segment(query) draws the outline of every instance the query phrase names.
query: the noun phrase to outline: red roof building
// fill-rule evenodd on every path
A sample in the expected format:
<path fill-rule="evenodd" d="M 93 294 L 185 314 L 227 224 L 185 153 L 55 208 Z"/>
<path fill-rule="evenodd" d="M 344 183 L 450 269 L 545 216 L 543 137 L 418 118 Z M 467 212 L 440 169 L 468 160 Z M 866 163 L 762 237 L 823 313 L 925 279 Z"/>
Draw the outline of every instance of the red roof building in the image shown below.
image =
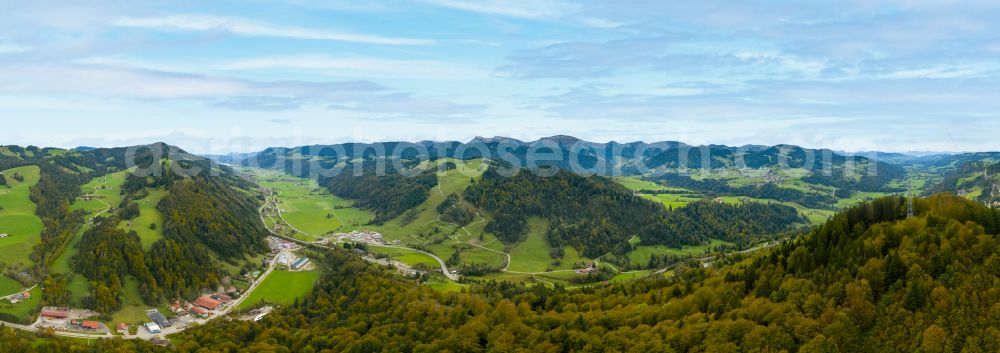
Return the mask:
<path fill-rule="evenodd" d="M 68 318 L 69 314 L 68 312 L 54 311 L 42 311 L 41 315 L 46 318 L 55 319 L 64 319 Z"/>
<path fill-rule="evenodd" d="M 210 310 L 214 310 L 218 308 L 222 303 L 207 296 L 202 296 L 195 300 L 193 304 L 204 308 Z"/>
<path fill-rule="evenodd" d="M 205 310 L 199 307 L 192 307 L 191 310 L 191 312 L 197 315 L 201 316 L 205 316 L 207 313 Z"/>
<path fill-rule="evenodd" d="M 125 323 L 118 323 L 116 329 L 117 327 L 117 331 L 121 333 L 129 331 L 128 330 L 128 325 Z"/>
<path fill-rule="evenodd" d="M 96 321 L 82 321 L 81 326 L 87 329 L 92 330 L 98 330 L 100 327 L 100 323 Z"/>

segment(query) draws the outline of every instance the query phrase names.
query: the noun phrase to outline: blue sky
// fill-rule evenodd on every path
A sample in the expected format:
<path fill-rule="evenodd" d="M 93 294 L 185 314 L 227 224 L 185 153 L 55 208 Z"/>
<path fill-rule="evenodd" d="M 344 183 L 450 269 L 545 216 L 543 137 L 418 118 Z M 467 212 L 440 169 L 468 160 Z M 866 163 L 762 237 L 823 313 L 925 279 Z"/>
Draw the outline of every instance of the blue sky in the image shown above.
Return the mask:
<path fill-rule="evenodd" d="M 43 146 L 112 146 L 164 141 L 198 152 L 252 151 L 267 147 L 355 141 L 406 140 L 468 140 L 475 136 L 503 135 L 528 140 L 555 134 L 568 134 L 595 141 L 678 140 L 695 144 L 790 144 L 846 150 L 935 151 L 1000 150 L 1000 8 L 995 1 L 547 1 L 395 0 L 368 2 L 338 0 L 172 1 L 0 1 L 5 11 L 0 16 L 0 144 L 31 144 Z"/>

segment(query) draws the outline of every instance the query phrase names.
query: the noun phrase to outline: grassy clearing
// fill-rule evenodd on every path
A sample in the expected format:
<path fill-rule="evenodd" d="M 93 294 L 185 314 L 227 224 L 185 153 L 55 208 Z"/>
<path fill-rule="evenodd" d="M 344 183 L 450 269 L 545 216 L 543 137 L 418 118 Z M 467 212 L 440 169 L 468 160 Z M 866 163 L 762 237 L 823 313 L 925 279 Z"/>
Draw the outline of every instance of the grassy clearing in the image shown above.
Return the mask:
<path fill-rule="evenodd" d="M 167 190 L 155 189 L 148 189 L 149 193 L 146 197 L 135 201 L 139 206 L 140 210 L 140 215 L 136 218 L 130 221 L 124 221 L 119 224 L 119 228 L 128 231 L 135 231 L 138 233 L 143 249 L 148 251 L 153 243 L 158 240 L 163 238 L 163 234 L 164 216 L 156 207 L 162 198 L 167 194 Z M 150 227 L 150 224 L 156 224 L 155 230 Z"/>
<path fill-rule="evenodd" d="M 290 305 L 297 299 L 301 299 L 310 293 L 320 275 L 318 271 L 302 272 L 273 271 L 235 310 L 244 310 L 257 306 L 263 302 L 272 304 L 283 305 Z"/>
<path fill-rule="evenodd" d="M 643 245 L 637 246 L 635 250 L 631 251 L 627 255 L 630 261 L 635 264 L 647 264 L 652 255 L 694 256 L 706 254 L 719 245 L 731 245 L 731 243 L 715 239 L 711 239 L 708 245 L 690 246 L 685 246 L 679 249 L 675 248 L 671 248 L 663 245 Z"/>
<path fill-rule="evenodd" d="M 431 269 L 440 268 L 440 264 L 433 258 L 425 254 L 413 250 L 387 247 L 369 246 L 369 250 L 378 254 L 385 255 L 392 259 L 406 264 L 410 266 L 414 266 L 421 264 Z"/>
<path fill-rule="evenodd" d="M 468 287 L 468 285 L 458 283 L 456 282 L 448 281 L 443 283 L 433 282 L 423 284 L 437 291 L 444 292 L 459 292 L 463 289 Z"/>
<path fill-rule="evenodd" d="M 543 272 L 552 267 L 553 260 L 550 255 L 550 247 L 545 238 L 545 233 L 548 228 L 548 220 L 534 217 L 529 220 L 529 233 L 525 240 L 515 245 L 510 249 L 511 263 L 507 270 L 519 272 Z"/>
<path fill-rule="evenodd" d="M 152 309 L 143 302 L 138 288 L 139 284 L 138 280 L 128 276 L 125 283 L 122 309 L 112 315 L 112 320 L 105 323 L 113 325 L 122 322 L 132 324 L 140 324 L 149 320 L 146 314 L 146 310 Z"/>
<path fill-rule="evenodd" d="M 41 175 L 38 166 L 26 166 L 3 171 L 9 185 L 0 187 L 0 233 L 10 234 L 5 238 L 0 238 L 0 263 L 8 265 L 18 265 L 29 268 L 33 263 L 29 257 L 33 247 L 41 241 L 40 235 L 43 227 L 41 220 L 35 215 L 36 206 L 29 198 L 30 188 L 38 183 Z M 12 177 L 15 173 L 25 177 L 21 183 Z"/>
<path fill-rule="evenodd" d="M 653 270 L 642 270 L 638 271 L 633 271 L 620 273 L 613 277 L 609 282 L 623 282 L 630 281 L 643 278 L 654 272 Z"/>
<path fill-rule="evenodd" d="M 693 202 L 699 201 L 703 199 L 702 195 L 684 194 L 659 194 L 655 195 L 649 194 L 640 194 L 640 196 L 649 200 L 663 204 L 664 206 L 672 209 L 684 207 Z"/>
<path fill-rule="evenodd" d="M 460 256 L 462 263 L 470 264 L 477 263 L 481 263 L 494 268 L 501 268 L 506 260 L 506 256 L 502 254 L 492 251 L 476 247 L 469 247 L 461 251 Z"/>

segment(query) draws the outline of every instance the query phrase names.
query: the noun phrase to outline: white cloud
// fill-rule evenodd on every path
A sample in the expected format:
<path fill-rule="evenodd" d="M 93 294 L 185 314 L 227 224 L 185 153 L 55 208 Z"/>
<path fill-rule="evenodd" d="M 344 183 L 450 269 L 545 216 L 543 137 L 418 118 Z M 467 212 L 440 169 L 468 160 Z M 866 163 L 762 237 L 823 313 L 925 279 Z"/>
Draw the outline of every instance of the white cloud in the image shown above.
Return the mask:
<path fill-rule="evenodd" d="M 409 78 L 452 79 L 464 79 L 487 78 L 490 74 L 489 70 L 462 66 L 453 63 L 423 60 L 394 60 L 365 57 L 294 56 L 285 56 L 281 57 L 265 57 L 240 60 L 224 63 L 218 67 L 223 70 L 295 69 L 300 70 L 321 71 L 342 76 Z"/>
<path fill-rule="evenodd" d="M 351 42 L 386 45 L 427 45 L 434 44 L 434 40 L 424 39 L 388 37 L 383 36 L 342 32 L 281 25 L 259 22 L 240 18 L 193 15 L 173 15 L 156 17 L 125 17 L 114 20 L 111 24 L 118 27 L 163 29 L 170 30 L 193 31 L 225 31 L 239 36 L 269 37 Z"/>
<path fill-rule="evenodd" d="M 583 9 L 580 5 L 558 1 L 512 0 L 500 1 L 493 0 L 479 1 L 455 0 L 423 0 L 427 3 L 457 10 L 486 14 L 526 19 L 543 20 L 562 20 L 575 22 L 584 26 L 596 28 L 612 28 L 620 26 L 620 23 L 607 19 L 589 16 L 577 16 Z"/>

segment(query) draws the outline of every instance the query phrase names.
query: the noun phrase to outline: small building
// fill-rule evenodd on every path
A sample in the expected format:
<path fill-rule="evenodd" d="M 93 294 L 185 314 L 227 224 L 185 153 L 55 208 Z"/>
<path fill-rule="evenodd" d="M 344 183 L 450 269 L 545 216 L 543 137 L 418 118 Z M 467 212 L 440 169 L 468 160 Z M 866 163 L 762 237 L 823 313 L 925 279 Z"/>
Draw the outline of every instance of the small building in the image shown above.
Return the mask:
<path fill-rule="evenodd" d="M 216 310 L 222 303 L 208 296 L 202 296 L 195 300 L 193 304 L 209 310 Z"/>
<path fill-rule="evenodd" d="M 308 264 L 310 260 L 306 257 L 302 257 L 293 263 L 291 267 L 294 270 L 298 270 L 302 268 Z"/>
<path fill-rule="evenodd" d="M 91 321 L 87 320 L 89 321 L 84 321 L 79 325 L 82 327 L 87 330 L 96 331 L 100 329 L 100 323 L 96 321 Z"/>
<path fill-rule="evenodd" d="M 156 324 L 161 327 L 169 327 L 172 325 L 167 318 L 157 310 L 154 309 L 147 312 L 147 316 Z"/>
<path fill-rule="evenodd" d="M 227 303 L 231 301 L 232 300 L 231 296 L 221 293 L 210 296 L 212 299 L 220 302 L 221 303 Z"/>
<path fill-rule="evenodd" d="M 69 317 L 69 313 L 64 311 L 42 311 L 41 316 L 46 319 L 50 319 L 59 320 L 67 319 Z"/>
<path fill-rule="evenodd" d="M 204 317 L 207 316 L 208 312 L 201 308 L 196 306 L 192 306 L 190 309 L 190 312 L 195 315 L 200 317 Z"/>
<path fill-rule="evenodd" d="M 9 234 L 5 233 L 0 233 L 0 238 L 5 238 L 9 236 Z"/>
<path fill-rule="evenodd" d="M 153 322 L 150 322 L 143 325 L 151 334 L 159 334 L 162 332 L 160 326 Z"/>
<path fill-rule="evenodd" d="M 118 323 L 116 327 L 116 330 L 118 334 L 124 335 L 128 334 L 128 330 L 129 328 L 128 324 L 124 323 Z"/>

